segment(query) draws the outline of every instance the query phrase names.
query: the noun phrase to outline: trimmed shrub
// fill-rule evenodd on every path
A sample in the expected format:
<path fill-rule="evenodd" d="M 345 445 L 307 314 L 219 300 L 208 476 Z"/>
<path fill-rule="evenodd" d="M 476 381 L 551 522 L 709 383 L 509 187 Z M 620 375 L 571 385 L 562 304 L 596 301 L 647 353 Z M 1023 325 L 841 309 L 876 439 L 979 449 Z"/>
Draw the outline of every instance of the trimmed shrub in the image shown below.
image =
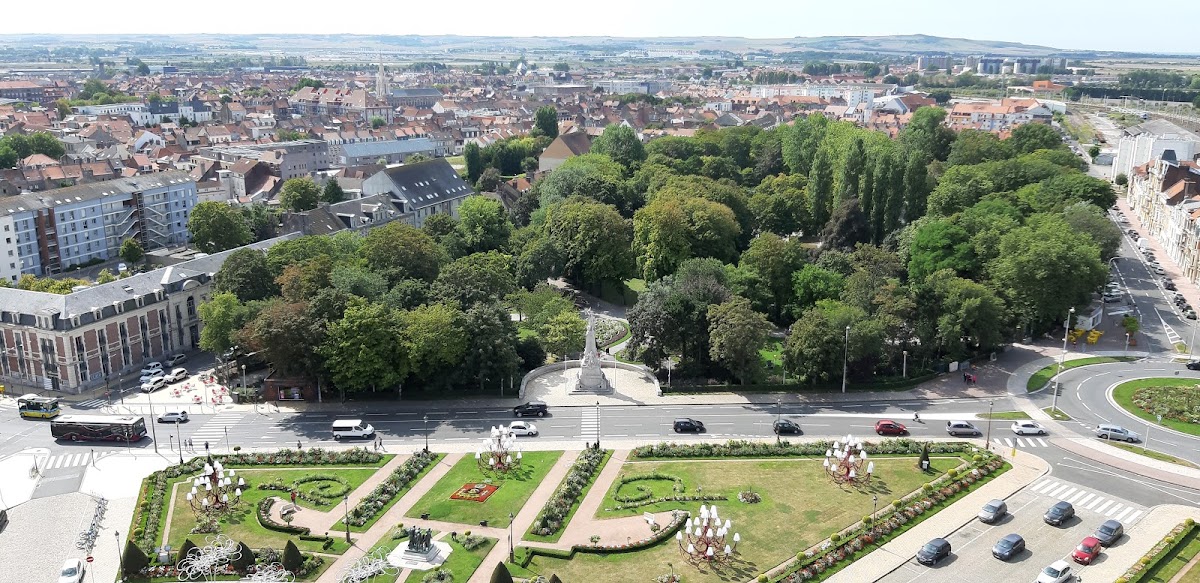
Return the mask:
<path fill-rule="evenodd" d="M 176 563 L 177 564 L 187 558 L 189 552 L 198 547 L 189 539 L 185 539 L 184 543 L 180 547 L 177 554 Z"/>
<path fill-rule="evenodd" d="M 149 560 L 145 553 L 135 544 L 133 540 L 127 540 L 123 555 L 122 564 L 124 570 L 123 575 L 128 577 L 137 575 L 149 565 Z"/>
<path fill-rule="evenodd" d="M 286 570 L 297 573 L 300 569 L 304 559 L 299 550 L 293 541 L 289 540 L 285 546 L 281 561 L 282 565 Z"/>
<path fill-rule="evenodd" d="M 255 555 L 252 549 L 243 542 L 238 541 L 239 553 L 238 557 L 231 562 L 233 569 L 240 574 L 246 574 L 255 564 Z"/>
<path fill-rule="evenodd" d="M 505 566 L 503 562 L 498 562 L 490 578 L 490 583 L 514 583 L 511 575 Z"/>

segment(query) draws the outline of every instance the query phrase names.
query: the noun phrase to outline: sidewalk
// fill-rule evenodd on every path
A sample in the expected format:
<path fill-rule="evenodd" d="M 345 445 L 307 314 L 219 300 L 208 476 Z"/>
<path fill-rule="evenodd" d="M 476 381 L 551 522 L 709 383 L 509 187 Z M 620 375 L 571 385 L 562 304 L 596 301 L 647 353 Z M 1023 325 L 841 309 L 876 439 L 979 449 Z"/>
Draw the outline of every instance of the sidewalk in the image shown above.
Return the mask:
<path fill-rule="evenodd" d="M 313 533 L 328 532 L 344 517 L 344 512 L 337 508 L 324 512 L 297 505 L 291 524 L 295 526 L 308 527 Z M 349 507 L 355 507 L 381 483 L 385 481 L 392 473 L 412 456 L 406 455 L 396 455 L 393 459 L 379 469 L 353 491 L 348 494 L 349 502 Z M 272 507 L 271 514 L 277 519 L 281 520 L 279 514 L 286 504 L 290 504 L 287 494 L 283 493 L 278 498 L 285 504 L 277 504 Z"/>
<path fill-rule="evenodd" d="M 1113 581 L 1119 577 L 1157 544 L 1173 529 L 1189 517 L 1200 522 L 1200 509 L 1194 507 L 1181 505 L 1161 505 L 1153 508 L 1135 525 L 1128 530 L 1125 537 L 1119 544 L 1106 548 L 1104 560 L 1084 568 L 1080 572 L 1089 583 Z"/>
<path fill-rule="evenodd" d="M 1025 452 L 1015 458 L 1004 456 L 1014 466 L 1010 470 L 966 495 L 952 505 L 891 540 L 875 551 L 857 560 L 827 580 L 833 583 L 860 583 L 866 581 L 875 581 L 903 566 L 916 551 L 931 538 L 943 536 L 958 529 L 975 519 L 981 506 L 991 499 L 1005 499 L 1050 470 L 1049 464 L 1040 458 Z"/>
<path fill-rule="evenodd" d="M 1200 299 L 1200 286 L 1191 280 L 1183 276 L 1182 271 L 1172 257 L 1165 250 L 1156 237 L 1152 236 L 1142 223 L 1138 214 L 1131 209 L 1125 197 L 1118 196 L 1117 205 L 1121 213 L 1129 222 L 1128 226 L 1117 225 L 1124 231 L 1131 229 L 1138 233 L 1140 240 L 1144 240 L 1162 266 L 1166 274 L 1160 277 L 1171 279 L 1178 288 L 1178 292 L 1183 294 L 1190 304 L 1195 306 Z M 1139 245 L 1124 237 L 1127 242 L 1141 255 Z M 1134 261 L 1142 261 L 1140 257 Z"/>

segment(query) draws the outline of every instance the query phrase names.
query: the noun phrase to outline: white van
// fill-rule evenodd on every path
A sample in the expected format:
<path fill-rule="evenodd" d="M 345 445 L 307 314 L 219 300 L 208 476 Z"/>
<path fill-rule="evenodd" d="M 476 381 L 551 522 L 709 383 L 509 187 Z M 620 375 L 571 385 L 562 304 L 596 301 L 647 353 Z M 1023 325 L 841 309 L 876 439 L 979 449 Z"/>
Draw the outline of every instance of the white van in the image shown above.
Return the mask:
<path fill-rule="evenodd" d="M 343 438 L 370 438 L 374 436 L 375 430 L 372 425 L 366 423 L 359 419 L 347 419 L 345 420 L 335 420 L 332 425 L 332 432 L 335 440 L 339 440 Z"/>

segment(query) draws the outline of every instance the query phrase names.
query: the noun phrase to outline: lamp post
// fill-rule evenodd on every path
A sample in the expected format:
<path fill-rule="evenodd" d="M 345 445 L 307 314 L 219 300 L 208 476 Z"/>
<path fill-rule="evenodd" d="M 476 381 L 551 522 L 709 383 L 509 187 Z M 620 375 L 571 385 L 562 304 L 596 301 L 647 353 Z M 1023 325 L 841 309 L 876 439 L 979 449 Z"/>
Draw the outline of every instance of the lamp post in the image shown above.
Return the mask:
<path fill-rule="evenodd" d="M 598 450 L 600 447 L 600 402 L 597 400 L 596 405 L 596 449 Z"/>
<path fill-rule="evenodd" d="M 509 529 L 509 563 L 514 562 L 515 556 L 515 551 L 513 543 L 513 526 L 514 514 L 510 512 L 509 515 L 510 520 Z"/>
<path fill-rule="evenodd" d="M 1063 350 L 1060 359 L 1058 370 L 1056 377 L 1062 373 L 1065 362 L 1065 357 L 1067 353 L 1067 343 L 1069 336 L 1071 322 L 1075 312 L 1075 308 L 1071 307 L 1064 326 L 1065 327 L 1063 345 Z M 1057 400 L 1059 391 L 1058 387 L 1062 381 L 1053 381 L 1056 383 L 1053 387 L 1052 408 L 1052 415 L 1057 413 Z"/>
<path fill-rule="evenodd" d="M 907 378 L 907 350 L 902 350 L 902 378 Z"/>
<path fill-rule="evenodd" d="M 1189 362 L 1194 359 L 1193 352 L 1194 354 L 1193 346 L 1195 341 L 1197 326 L 1193 324 L 1193 329 L 1192 333 L 1191 338 L 1188 345 L 1189 355 Z"/>
<path fill-rule="evenodd" d="M 428 422 L 429 419 L 426 413 L 423 418 L 424 423 L 425 435 L 425 445 L 424 452 L 427 453 L 429 452 L 428 441 L 429 437 Z"/>
<path fill-rule="evenodd" d="M 1126 336 L 1125 343 L 1125 347 L 1124 352 L 1125 350 L 1126 355 L 1128 355 L 1128 351 L 1130 339 L 1130 335 L 1128 332 L 1124 335 Z"/>
<path fill-rule="evenodd" d="M 848 324 L 845 329 L 845 345 L 843 365 L 842 385 L 841 390 L 843 394 L 846 392 L 847 384 L 848 360 L 848 345 L 849 339 L 850 327 Z"/>
<path fill-rule="evenodd" d="M 119 531 L 114 531 L 119 560 L 120 570 L 120 581 L 125 581 L 125 576 L 123 560 L 123 555 L 122 550 L 120 544 L 120 536 Z"/>
<path fill-rule="evenodd" d="M 156 454 L 158 453 L 156 431 L 156 423 L 154 423 L 154 409 L 151 398 L 152 392 L 147 393 L 147 401 L 150 406 L 150 417 L 149 421 L 151 426 L 153 446 Z"/>
<path fill-rule="evenodd" d="M 777 445 L 781 441 L 779 429 L 779 423 L 781 420 L 781 399 L 777 398 L 776 407 L 777 412 L 777 416 L 776 423 L 774 429 L 776 434 L 777 440 Z"/>
<path fill-rule="evenodd" d="M 243 364 L 240 366 L 241 370 L 242 382 L 242 386 L 243 392 L 247 388 L 246 379 L 246 365 Z"/>
<path fill-rule="evenodd" d="M 992 418 L 992 414 L 994 402 L 991 400 L 989 400 L 989 409 L 987 423 L 987 434 L 985 438 L 985 448 L 990 451 L 990 433 Z"/>
<path fill-rule="evenodd" d="M 873 510 L 871 516 L 873 524 L 877 511 L 878 497 L 877 493 L 872 495 L 873 506 Z"/>
<path fill-rule="evenodd" d="M 232 454 L 228 436 L 228 426 L 223 426 L 225 438 L 227 449 L 227 454 Z"/>
<path fill-rule="evenodd" d="M 343 522 L 345 526 L 345 532 L 346 542 L 349 544 L 351 541 L 350 535 L 350 531 L 348 519 L 348 495 L 344 495 L 344 506 L 345 510 Z"/>
<path fill-rule="evenodd" d="M 184 462 L 182 455 L 183 442 L 180 433 L 180 419 L 176 418 L 175 422 L 176 430 L 177 430 L 176 441 L 180 444 L 179 453 L 179 463 L 182 465 Z"/>

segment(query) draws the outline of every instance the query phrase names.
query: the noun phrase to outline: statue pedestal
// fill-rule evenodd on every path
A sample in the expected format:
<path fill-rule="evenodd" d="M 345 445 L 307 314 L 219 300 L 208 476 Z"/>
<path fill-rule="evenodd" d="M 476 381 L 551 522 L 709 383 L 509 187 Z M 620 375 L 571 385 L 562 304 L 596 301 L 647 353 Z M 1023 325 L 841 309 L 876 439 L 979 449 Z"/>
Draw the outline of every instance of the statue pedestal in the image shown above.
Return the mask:
<path fill-rule="evenodd" d="M 387 557 L 389 564 L 402 569 L 425 570 L 436 568 L 446 561 L 452 550 L 449 543 L 438 541 L 433 541 L 428 551 L 418 552 L 409 549 L 409 543 L 405 542 L 392 551 Z"/>
<path fill-rule="evenodd" d="M 575 393 L 587 393 L 604 394 L 611 393 L 613 390 L 607 379 L 604 375 L 599 362 L 596 361 L 590 366 L 586 364 L 580 370 L 578 379 L 572 392 Z"/>

